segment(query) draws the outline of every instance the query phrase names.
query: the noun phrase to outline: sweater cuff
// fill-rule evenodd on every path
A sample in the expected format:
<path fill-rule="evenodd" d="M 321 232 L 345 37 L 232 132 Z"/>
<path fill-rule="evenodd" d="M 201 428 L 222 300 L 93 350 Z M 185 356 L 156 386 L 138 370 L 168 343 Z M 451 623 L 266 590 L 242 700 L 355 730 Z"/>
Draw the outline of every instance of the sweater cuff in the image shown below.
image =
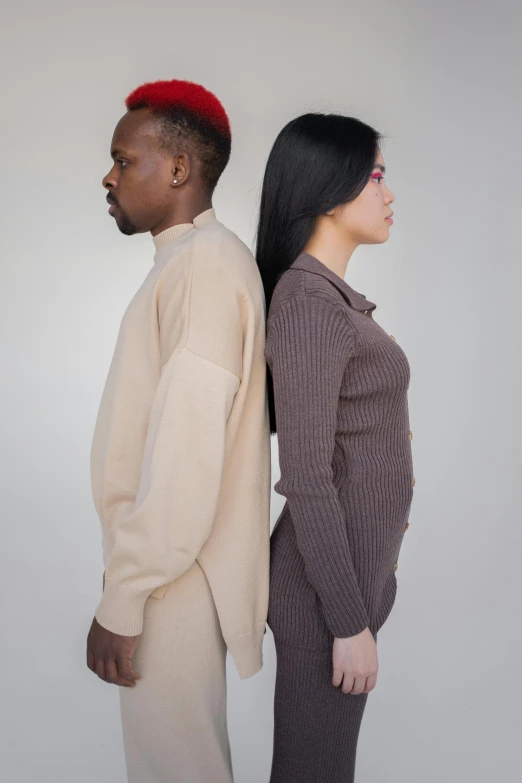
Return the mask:
<path fill-rule="evenodd" d="M 151 592 L 137 592 L 126 586 L 112 584 L 110 580 L 106 579 L 102 598 L 95 613 L 95 618 L 102 627 L 116 634 L 126 636 L 135 636 L 142 634 L 143 624 L 143 616 L 145 603 Z"/>
<path fill-rule="evenodd" d="M 327 626 L 332 634 L 336 638 L 347 638 L 357 635 L 369 627 L 370 623 L 366 610 L 361 602 L 345 608 L 342 614 L 337 611 L 338 607 L 326 607 L 323 603 L 323 615 Z M 332 608 L 334 611 L 327 611 Z"/>
<path fill-rule="evenodd" d="M 263 667 L 263 643 L 266 626 L 265 621 L 255 626 L 253 630 L 245 634 L 226 640 L 226 644 L 241 679 L 246 679 L 256 674 Z"/>
<path fill-rule="evenodd" d="M 338 625 L 334 628 L 330 627 L 329 629 L 333 636 L 340 639 L 356 636 L 366 629 L 370 627 L 370 621 L 362 618 L 357 621 L 353 619 L 347 623 Z"/>

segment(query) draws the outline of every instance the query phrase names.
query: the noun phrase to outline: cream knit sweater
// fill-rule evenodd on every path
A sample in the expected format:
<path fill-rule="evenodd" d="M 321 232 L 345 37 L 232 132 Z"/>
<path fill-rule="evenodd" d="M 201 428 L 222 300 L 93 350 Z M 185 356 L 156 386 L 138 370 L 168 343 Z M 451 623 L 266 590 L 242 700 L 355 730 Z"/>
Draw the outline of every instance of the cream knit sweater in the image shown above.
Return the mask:
<path fill-rule="evenodd" d="M 213 208 L 197 216 L 192 224 L 175 225 L 155 237 L 154 265 L 125 313 L 97 419 L 91 457 L 91 471 L 94 502 L 102 524 L 106 586 L 95 616 L 102 626 L 121 635 L 140 635 L 146 598 L 161 599 L 167 586 L 198 561 L 208 580 L 217 609 L 223 635 L 241 677 L 251 676 L 262 667 L 262 647 L 268 604 L 269 550 L 270 446 L 265 376 L 265 304 L 259 271 L 248 248 L 217 220 Z"/>

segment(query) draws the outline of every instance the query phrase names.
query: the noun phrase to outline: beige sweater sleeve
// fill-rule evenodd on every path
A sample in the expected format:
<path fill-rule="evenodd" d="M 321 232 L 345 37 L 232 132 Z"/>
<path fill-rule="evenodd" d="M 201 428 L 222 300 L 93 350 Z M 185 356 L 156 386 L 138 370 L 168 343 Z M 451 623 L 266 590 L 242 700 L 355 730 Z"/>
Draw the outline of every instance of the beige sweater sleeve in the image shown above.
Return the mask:
<path fill-rule="evenodd" d="M 238 310 L 239 304 L 233 287 L 216 278 L 217 290 L 213 284 L 213 275 L 201 272 L 194 274 L 184 337 L 179 346 L 171 347 L 172 335 L 177 331 L 173 322 L 179 315 L 178 308 L 169 306 L 169 298 L 176 299 L 167 283 L 163 283 L 159 305 L 160 343 L 164 361 L 152 408 L 145 446 L 140 483 L 135 503 L 129 514 L 119 521 L 114 536 L 114 545 L 106 569 L 104 593 L 96 612 L 97 621 L 104 627 L 123 636 L 141 634 L 145 601 L 155 589 L 176 579 L 192 565 L 211 531 L 220 490 L 225 453 L 226 425 L 241 378 L 230 369 L 226 358 L 241 355 L 242 328 L 230 330 L 230 315 Z M 222 317 L 228 311 L 229 319 Z"/>

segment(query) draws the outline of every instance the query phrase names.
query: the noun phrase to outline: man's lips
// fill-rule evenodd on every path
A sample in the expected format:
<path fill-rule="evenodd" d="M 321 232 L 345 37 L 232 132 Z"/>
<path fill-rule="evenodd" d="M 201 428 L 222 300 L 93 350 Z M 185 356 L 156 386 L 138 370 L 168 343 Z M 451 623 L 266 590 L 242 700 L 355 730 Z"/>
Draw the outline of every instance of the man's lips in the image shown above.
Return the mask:
<path fill-rule="evenodd" d="M 108 211 L 111 216 L 114 215 L 115 212 L 118 208 L 117 204 L 111 203 L 111 206 L 110 206 Z"/>
<path fill-rule="evenodd" d="M 108 195 L 107 194 L 106 200 L 109 205 L 110 205 L 109 210 L 108 209 L 110 215 L 113 215 L 114 213 L 118 208 L 118 206 L 115 200 Z"/>

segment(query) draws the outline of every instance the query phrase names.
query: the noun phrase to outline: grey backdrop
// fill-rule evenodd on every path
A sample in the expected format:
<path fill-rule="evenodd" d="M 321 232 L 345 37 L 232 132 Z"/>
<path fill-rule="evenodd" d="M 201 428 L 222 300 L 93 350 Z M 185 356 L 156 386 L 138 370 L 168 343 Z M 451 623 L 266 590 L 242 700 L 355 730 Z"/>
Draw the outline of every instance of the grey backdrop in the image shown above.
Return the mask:
<path fill-rule="evenodd" d="M 376 319 L 405 348 L 412 366 L 410 401 L 416 485 L 409 530 L 401 553 L 397 604 L 379 639 L 380 678 L 368 704 L 360 739 L 357 780 L 361 783 L 517 782 L 522 776 L 520 703 L 521 488 L 520 251 L 521 208 L 520 95 L 522 11 L 516 2 L 330 2 L 172 2 L 20 0 L 4 10 L 0 46 L 2 93 L 2 280 L 1 284 L 2 350 L 2 623 L 1 672 L 2 712 L 0 778 L 11 783 L 125 783 L 116 689 L 99 682 L 84 665 L 85 638 L 101 587 L 102 565 L 99 526 L 90 497 L 89 450 L 96 412 L 123 310 L 153 262 L 150 236 L 122 237 L 107 214 L 100 180 L 109 167 L 109 142 L 126 94 L 141 82 L 161 78 L 190 78 L 217 92 L 230 114 L 234 135 L 233 157 L 214 198 L 217 216 L 252 246 L 263 167 L 276 133 L 293 116 L 311 109 L 351 112 L 386 133 L 387 181 L 396 194 L 396 221 L 388 245 L 359 250 L 350 263 L 346 280 L 378 304 Z M 269 776 L 275 660 L 271 634 L 266 634 L 264 671 L 243 683 L 229 665 L 229 716 L 237 783 L 265 783 Z M 284 500 L 273 494 L 273 522 Z M 273 483 L 279 478 L 274 440 Z"/>

